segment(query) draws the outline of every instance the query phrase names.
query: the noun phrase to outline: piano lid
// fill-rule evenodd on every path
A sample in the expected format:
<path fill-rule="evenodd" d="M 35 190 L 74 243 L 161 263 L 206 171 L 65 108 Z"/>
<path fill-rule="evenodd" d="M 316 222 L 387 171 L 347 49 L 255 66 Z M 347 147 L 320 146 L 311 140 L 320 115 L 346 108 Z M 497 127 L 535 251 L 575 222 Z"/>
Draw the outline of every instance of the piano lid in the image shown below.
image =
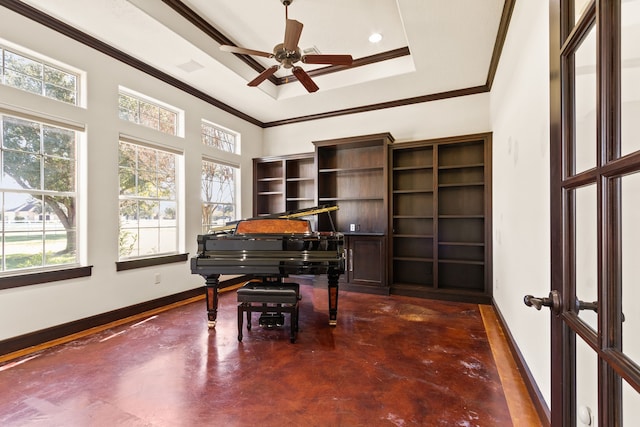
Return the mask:
<path fill-rule="evenodd" d="M 333 230 L 335 231 L 335 227 L 333 227 L 333 221 L 331 218 L 330 212 L 340 209 L 337 205 L 329 206 L 331 205 L 322 205 L 298 210 L 279 213 L 236 221 L 232 221 L 223 226 L 214 227 L 209 230 L 209 232 L 214 234 L 221 233 L 237 232 L 236 228 L 239 223 L 246 221 L 262 219 L 293 219 L 313 215 L 317 215 L 321 213 L 327 213 Z"/>
<path fill-rule="evenodd" d="M 312 232 L 311 225 L 308 220 L 296 219 L 277 218 L 275 219 L 255 219 L 243 220 L 238 223 L 235 230 L 235 235 L 242 234 L 308 234 Z"/>

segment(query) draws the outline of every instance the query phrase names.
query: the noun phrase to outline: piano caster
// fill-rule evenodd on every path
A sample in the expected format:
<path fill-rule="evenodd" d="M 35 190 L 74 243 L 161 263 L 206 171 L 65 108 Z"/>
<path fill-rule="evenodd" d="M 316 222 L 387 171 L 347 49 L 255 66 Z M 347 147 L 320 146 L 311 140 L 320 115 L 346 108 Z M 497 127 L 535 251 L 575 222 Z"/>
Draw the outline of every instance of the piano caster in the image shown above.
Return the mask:
<path fill-rule="evenodd" d="M 214 329 L 216 325 L 216 321 L 208 321 L 207 324 L 208 324 L 208 328 L 210 329 Z"/>

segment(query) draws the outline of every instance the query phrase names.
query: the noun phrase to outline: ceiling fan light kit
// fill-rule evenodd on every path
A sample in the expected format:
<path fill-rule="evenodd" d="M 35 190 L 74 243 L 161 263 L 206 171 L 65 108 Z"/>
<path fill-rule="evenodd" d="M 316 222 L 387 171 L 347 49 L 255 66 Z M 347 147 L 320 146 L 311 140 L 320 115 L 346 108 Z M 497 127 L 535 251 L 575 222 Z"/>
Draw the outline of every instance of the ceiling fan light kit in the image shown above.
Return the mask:
<path fill-rule="evenodd" d="M 257 86 L 265 80 L 272 76 L 280 67 L 287 69 L 292 69 L 292 73 L 308 92 L 316 92 L 319 88 L 304 69 L 294 64 L 300 62 L 311 64 L 322 64 L 348 66 L 352 65 L 353 60 L 351 55 L 333 54 L 302 54 L 298 44 L 302 32 L 303 26 L 301 22 L 288 18 L 288 7 L 294 0 L 280 0 L 285 7 L 285 33 L 283 43 L 276 44 L 272 53 L 229 45 L 224 45 L 220 46 L 221 50 L 227 52 L 265 57 L 268 58 L 274 58 L 279 64 L 268 68 L 261 72 L 258 76 L 248 83 L 248 86 Z"/>

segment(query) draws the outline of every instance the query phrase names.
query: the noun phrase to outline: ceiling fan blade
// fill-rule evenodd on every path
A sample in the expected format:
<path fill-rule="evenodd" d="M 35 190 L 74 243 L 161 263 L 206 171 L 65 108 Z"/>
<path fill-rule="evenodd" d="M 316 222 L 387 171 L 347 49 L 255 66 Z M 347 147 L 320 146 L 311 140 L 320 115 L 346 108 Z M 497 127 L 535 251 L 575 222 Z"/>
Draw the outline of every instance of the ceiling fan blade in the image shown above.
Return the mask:
<path fill-rule="evenodd" d="M 227 45 L 221 45 L 220 50 L 233 53 L 251 55 L 260 56 L 270 58 L 274 55 L 271 53 L 250 49 L 235 46 Z"/>
<path fill-rule="evenodd" d="M 306 88 L 308 92 L 316 92 L 319 88 L 314 82 L 308 74 L 300 67 L 295 66 L 297 67 L 293 67 L 292 71 L 295 76 L 302 85 Z"/>
<path fill-rule="evenodd" d="M 342 55 L 320 54 L 312 54 L 310 55 L 304 55 L 301 59 L 304 63 L 313 64 L 320 64 L 343 65 L 348 66 L 352 65 L 353 59 L 351 55 Z"/>
<path fill-rule="evenodd" d="M 279 65 L 275 65 L 269 68 L 268 68 L 261 73 L 255 78 L 246 85 L 250 86 L 257 86 L 272 75 L 279 69 Z"/>
<path fill-rule="evenodd" d="M 284 40 L 283 47 L 288 51 L 296 51 L 303 27 L 303 24 L 296 20 L 287 19 L 286 24 Z"/>

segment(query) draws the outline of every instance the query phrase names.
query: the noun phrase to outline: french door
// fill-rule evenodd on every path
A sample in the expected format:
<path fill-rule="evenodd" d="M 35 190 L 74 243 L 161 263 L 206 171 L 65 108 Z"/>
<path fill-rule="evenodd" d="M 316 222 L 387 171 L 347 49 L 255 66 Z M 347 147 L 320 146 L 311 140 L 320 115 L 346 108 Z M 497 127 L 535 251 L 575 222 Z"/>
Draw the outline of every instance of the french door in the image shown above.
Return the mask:
<path fill-rule="evenodd" d="M 640 425 L 640 0 L 550 0 L 551 166 L 551 286 L 552 290 L 548 298 L 533 299 L 533 303 L 552 306 L 551 418 L 553 427 Z"/>

